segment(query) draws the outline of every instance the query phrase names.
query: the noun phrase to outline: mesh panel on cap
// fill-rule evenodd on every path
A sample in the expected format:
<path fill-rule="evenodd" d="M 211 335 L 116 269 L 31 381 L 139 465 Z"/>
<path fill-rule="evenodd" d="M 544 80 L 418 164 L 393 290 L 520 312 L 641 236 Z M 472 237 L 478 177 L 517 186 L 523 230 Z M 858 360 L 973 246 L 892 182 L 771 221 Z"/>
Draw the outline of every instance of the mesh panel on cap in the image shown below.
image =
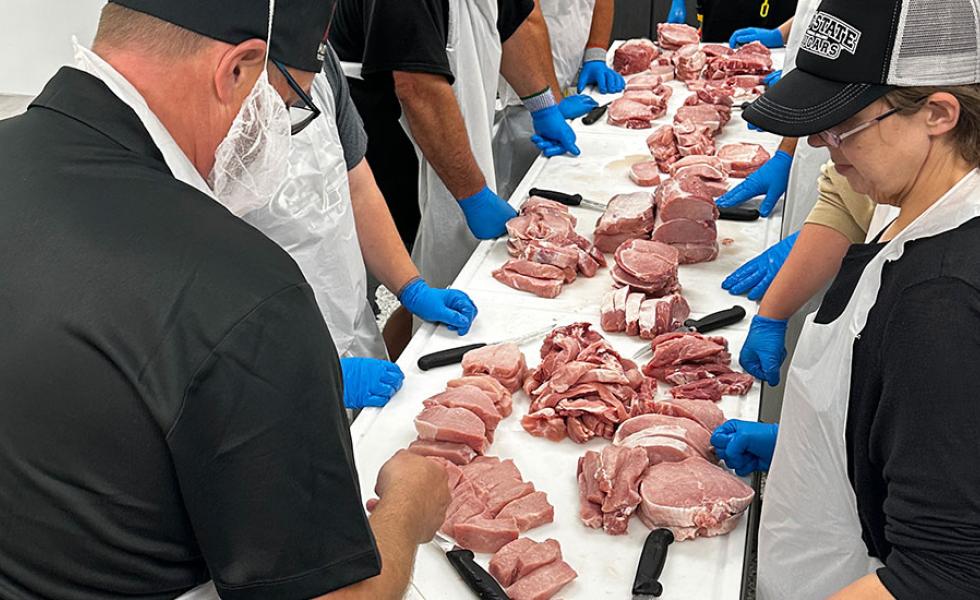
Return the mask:
<path fill-rule="evenodd" d="M 906 0 L 903 5 L 887 83 L 902 86 L 925 85 L 950 85 L 980 83 L 980 0 Z"/>

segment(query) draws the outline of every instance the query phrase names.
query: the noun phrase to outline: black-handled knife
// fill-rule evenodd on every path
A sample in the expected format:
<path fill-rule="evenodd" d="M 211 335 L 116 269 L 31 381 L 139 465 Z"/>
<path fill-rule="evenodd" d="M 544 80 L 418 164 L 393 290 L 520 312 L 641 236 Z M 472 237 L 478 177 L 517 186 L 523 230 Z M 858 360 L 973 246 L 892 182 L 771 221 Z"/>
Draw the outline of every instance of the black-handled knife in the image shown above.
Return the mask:
<path fill-rule="evenodd" d="M 726 208 L 719 208 L 719 219 L 735 221 L 754 221 L 760 219 L 760 214 L 758 210 L 753 208 L 735 207 L 730 207 Z"/>
<path fill-rule="evenodd" d="M 582 123 L 585 125 L 593 125 L 606 113 L 610 103 L 606 103 L 606 104 L 598 106 L 585 115 L 582 119 Z"/>
<path fill-rule="evenodd" d="M 647 537 L 640 557 L 632 589 L 633 600 L 645 600 L 651 597 L 659 597 L 663 592 L 663 587 L 659 580 L 666 562 L 669 545 L 674 542 L 674 536 L 669 529 L 661 528 L 652 531 Z"/>
<path fill-rule="evenodd" d="M 534 330 L 526 334 L 512 338 L 488 343 L 476 343 L 433 352 L 420 357 L 417 362 L 419 369 L 425 371 L 435 368 L 459 363 L 467 352 L 492 344 L 509 343 L 514 343 L 521 345 L 534 339 L 543 336 L 556 327 L 554 322 L 546 327 Z"/>
<path fill-rule="evenodd" d="M 733 306 L 732 308 L 716 312 L 699 319 L 689 319 L 685 321 L 684 325 L 688 330 L 704 334 L 742 321 L 746 315 L 745 309 L 741 306 Z"/>
<path fill-rule="evenodd" d="M 528 191 L 529 196 L 535 196 L 557 202 L 567 206 L 579 206 L 600 211 L 606 211 L 606 204 L 601 203 L 593 200 L 584 199 L 580 194 L 568 194 L 560 191 L 537 188 L 532 188 Z"/>
<path fill-rule="evenodd" d="M 466 583 L 469 588 L 482 600 L 509 600 L 508 596 L 499 584 L 488 572 L 475 562 L 473 552 L 465 549 L 453 549 L 445 553 L 449 562 Z"/>

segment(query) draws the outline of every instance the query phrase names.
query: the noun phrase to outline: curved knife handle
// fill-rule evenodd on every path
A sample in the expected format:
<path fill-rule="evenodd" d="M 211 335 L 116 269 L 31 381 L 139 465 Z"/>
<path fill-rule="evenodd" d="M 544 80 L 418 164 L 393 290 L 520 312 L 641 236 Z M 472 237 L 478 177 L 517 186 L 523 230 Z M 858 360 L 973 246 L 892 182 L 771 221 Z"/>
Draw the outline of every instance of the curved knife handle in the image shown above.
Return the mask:
<path fill-rule="evenodd" d="M 729 207 L 727 208 L 719 208 L 719 219 L 723 220 L 740 221 L 754 221 L 760 219 L 760 214 L 758 210 L 753 208 L 735 207 Z"/>
<path fill-rule="evenodd" d="M 551 190 L 535 188 L 531 188 L 528 192 L 529 196 L 535 196 L 561 203 L 567 206 L 578 206 L 583 202 L 583 197 L 579 194 L 567 194 L 562 192 Z"/>
<path fill-rule="evenodd" d="M 509 600 L 508 596 L 492 576 L 478 564 L 475 562 L 473 552 L 463 549 L 455 549 L 447 552 L 446 555 L 451 565 L 464 580 L 472 591 L 482 600 Z"/>
<path fill-rule="evenodd" d="M 639 561 L 632 591 L 633 595 L 646 595 L 658 597 L 662 594 L 663 590 L 662 586 L 658 580 L 663 570 L 666 560 L 669 545 L 674 541 L 674 536 L 669 529 L 660 528 L 652 531 L 647 537 Z"/>
<path fill-rule="evenodd" d="M 689 327 L 702 334 L 710 332 L 739 322 L 745 318 L 746 312 L 742 306 L 733 306 L 732 308 L 714 313 L 697 320 L 689 319 L 685 322 L 685 326 Z"/>
<path fill-rule="evenodd" d="M 463 355 L 470 351 L 487 346 L 483 342 L 469 345 L 452 348 L 431 353 L 420 357 L 417 362 L 418 368 L 424 371 L 461 362 Z"/>
<path fill-rule="evenodd" d="M 596 123 L 606 112 L 608 108 L 608 104 L 597 107 L 593 109 L 581 119 L 584 125 L 592 125 Z"/>

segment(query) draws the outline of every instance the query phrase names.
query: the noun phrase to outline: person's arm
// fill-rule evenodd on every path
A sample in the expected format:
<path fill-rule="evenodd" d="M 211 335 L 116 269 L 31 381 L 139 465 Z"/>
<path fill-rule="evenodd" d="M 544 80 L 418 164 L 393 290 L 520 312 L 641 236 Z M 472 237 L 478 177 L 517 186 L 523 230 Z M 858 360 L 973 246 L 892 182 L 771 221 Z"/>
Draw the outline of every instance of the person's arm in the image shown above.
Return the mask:
<path fill-rule="evenodd" d="M 472 152 L 465 124 L 455 95 L 450 84 L 443 75 L 420 72 L 393 71 L 395 91 L 403 109 L 413 137 L 427 160 L 456 199 L 461 199 L 473 196 L 486 186 L 486 180 Z"/>
<path fill-rule="evenodd" d="M 794 20 L 794 17 L 791 17 L 778 28 L 781 34 L 785 44 L 788 40 L 791 32 Z"/>
<path fill-rule="evenodd" d="M 539 93 L 547 88 L 551 90 L 556 103 L 561 101 L 563 94 L 555 72 L 552 55 L 548 28 L 540 8 L 539 0 L 536 0 L 534 7 L 530 14 L 517 29 L 502 45 L 500 72 L 521 98 L 526 98 Z"/>
<path fill-rule="evenodd" d="M 829 600 L 890 600 L 894 598 L 890 592 L 884 587 L 876 574 L 872 573 L 859 579 L 838 592 L 829 598 Z"/>
<path fill-rule="evenodd" d="M 600 48 L 604 50 L 608 50 L 611 38 L 614 19 L 615 4 L 615 0 L 596 0 L 592 17 L 590 33 L 586 48 Z"/>
<path fill-rule="evenodd" d="M 348 172 L 353 210 L 360 247 L 367 268 L 383 285 L 394 293 L 398 293 L 408 282 L 420 275 L 401 240 L 384 198 L 376 182 L 371 169 L 366 159 Z"/>

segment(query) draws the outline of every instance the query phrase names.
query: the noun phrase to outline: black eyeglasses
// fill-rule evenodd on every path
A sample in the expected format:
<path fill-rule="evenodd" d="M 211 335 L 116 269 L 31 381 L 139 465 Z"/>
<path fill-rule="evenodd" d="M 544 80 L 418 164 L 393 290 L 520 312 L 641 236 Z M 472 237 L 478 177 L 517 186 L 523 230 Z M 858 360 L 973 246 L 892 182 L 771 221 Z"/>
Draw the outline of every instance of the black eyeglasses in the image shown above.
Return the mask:
<path fill-rule="evenodd" d="M 299 102 L 288 107 L 290 115 L 291 125 L 291 134 L 295 135 L 302 131 L 315 119 L 319 116 L 321 112 L 315 105 L 312 98 L 301 87 L 290 74 L 285 66 L 278 61 L 274 60 L 272 62 L 284 77 L 292 90 L 296 93 L 299 98 Z"/>

